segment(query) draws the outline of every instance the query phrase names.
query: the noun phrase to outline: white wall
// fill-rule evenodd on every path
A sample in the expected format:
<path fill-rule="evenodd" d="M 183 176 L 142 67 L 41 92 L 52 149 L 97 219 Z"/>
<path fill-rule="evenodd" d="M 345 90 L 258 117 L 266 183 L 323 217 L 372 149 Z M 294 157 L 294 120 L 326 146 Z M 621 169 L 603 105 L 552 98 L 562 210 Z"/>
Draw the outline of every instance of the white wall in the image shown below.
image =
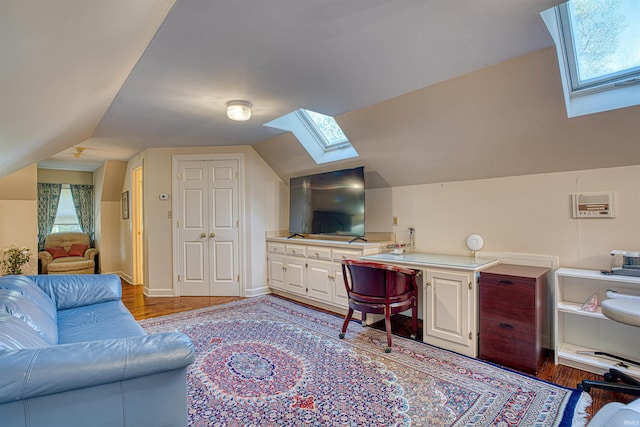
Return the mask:
<path fill-rule="evenodd" d="M 2 250 L 12 245 L 29 248 L 32 255 L 29 262 L 23 269 L 23 273 L 32 274 L 37 274 L 38 258 L 37 213 L 37 165 L 33 164 L 9 175 L 0 178 L 0 260 L 3 256 Z M 4 274 L 0 268 L 0 275 Z"/>
<path fill-rule="evenodd" d="M 245 211 L 240 221 L 246 222 L 241 251 L 247 255 L 241 267 L 242 282 L 247 286 L 243 290 L 244 295 L 251 296 L 266 291 L 266 250 L 265 237 L 266 231 L 279 226 L 288 215 L 281 206 L 288 206 L 288 189 L 250 146 L 241 146 L 227 147 L 162 148 L 146 150 L 137 158 L 129 162 L 127 174 L 122 191 L 130 190 L 130 170 L 143 162 L 144 217 L 144 236 L 146 257 L 145 268 L 145 294 L 155 296 L 166 296 L 173 295 L 173 269 L 171 204 L 172 196 L 172 156 L 182 154 L 207 154 L 240 153 L 244 154 L 244 187 L 245 193 L 243 202 Z M 123 247 L 126 251 L 131 245 L 131 230 L 125 224 L 122 230 Z M 123 265 L 125 275 L 132 275 L 132 267 L 128 260 L 131 256 L 124 253 Z M 168 193 L 171 197 L 166 201 L 160 200 L 158 194 Z"/>
<path fill-rule="evenodd" d="M 605 269 L 610 267 L 610 250 L 615 249 L 640 250 L 640 166 L 623 167 L 445 183 L 400 187 L 392 188 L 392 215 L 398 215 L 399 225 L 394 229 L 400 232 L 411 226 L 416 227 L 416 247 L 422 252 L 462 255 L 470 254 L 464 242 L 469 234 L 478 233 L 485 239 L 484 251 L 554 255 L 559 256 L 561 266 L 592 269 Z M 615 191 L 617 198 L 617 217 L 612 219 L 571 219 L 570 193 Z M 386 218 L 375 218 L 380 222 L 391 222 Z"/>

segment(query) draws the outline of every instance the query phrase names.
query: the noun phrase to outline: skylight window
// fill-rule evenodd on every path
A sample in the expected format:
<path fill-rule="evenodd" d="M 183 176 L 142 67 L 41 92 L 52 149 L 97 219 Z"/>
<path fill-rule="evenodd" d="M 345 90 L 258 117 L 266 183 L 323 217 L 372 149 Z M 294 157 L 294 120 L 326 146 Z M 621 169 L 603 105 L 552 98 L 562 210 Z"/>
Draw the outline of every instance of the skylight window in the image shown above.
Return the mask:
<path fill-rule="evenodd" d="M 640 104 L 640 28 L 637 24 L 640 20 L 640 3 L 636 0 L 571 0 L 546 11 L 541 14 L 556 44 L 568 116 L 570 117 Z"/>
<path fill-rule="evenodd" d="M 325 150 L 341 146 L 345 144 L 349 144 L 349 141 L 336 121 L 333 117 L 318 113 L 310 110 L 300 109 L 298 111 L 303 118 L 309 121 L 309 124 L 317 134 L 317 141 Z"/>
<path fill-rule="evenodd" d="M 356 157 L 358 154 L 334 118 L 329 116 L 312 111 L 303 109 L 298 109 L 264 125 L 292 132 L 318 165 L 319 164 Z"/>

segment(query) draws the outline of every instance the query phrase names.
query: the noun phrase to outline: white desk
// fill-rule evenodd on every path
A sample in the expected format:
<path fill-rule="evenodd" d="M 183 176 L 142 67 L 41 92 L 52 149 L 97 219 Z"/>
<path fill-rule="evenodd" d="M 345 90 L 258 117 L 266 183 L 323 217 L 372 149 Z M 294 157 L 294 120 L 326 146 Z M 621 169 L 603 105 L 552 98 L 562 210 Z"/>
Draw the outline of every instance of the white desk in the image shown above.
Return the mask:
<path fill-rule="evenodd" d="M 431 344 L 473 357 L 478 356 L 478 272 L 500 263 L 499 259 L 483 259 L 470 257 L 420 253 L 410 253 L 399 255 L 391 253 L 362 256 L 362 261 L 370 261 L 402 266 L 421 270 L 423 279 L 422 306 L 421 310 L 423 321 L 423 342 Z"/>

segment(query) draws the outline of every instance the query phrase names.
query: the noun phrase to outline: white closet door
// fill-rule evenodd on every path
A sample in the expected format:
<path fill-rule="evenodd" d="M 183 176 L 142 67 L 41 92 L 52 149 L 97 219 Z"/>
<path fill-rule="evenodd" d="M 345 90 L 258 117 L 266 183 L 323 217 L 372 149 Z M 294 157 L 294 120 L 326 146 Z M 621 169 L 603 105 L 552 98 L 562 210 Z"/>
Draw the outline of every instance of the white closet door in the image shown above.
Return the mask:
<path fill-rule="evenodd" d="M 178 227 L 179 235 L 179 270 L 180 296 L 240 296 L 238 257 L 239 226 L 238 189 L 238 160 L 188 160 L 179 162 L 179 187 L 180 207 Z"/>

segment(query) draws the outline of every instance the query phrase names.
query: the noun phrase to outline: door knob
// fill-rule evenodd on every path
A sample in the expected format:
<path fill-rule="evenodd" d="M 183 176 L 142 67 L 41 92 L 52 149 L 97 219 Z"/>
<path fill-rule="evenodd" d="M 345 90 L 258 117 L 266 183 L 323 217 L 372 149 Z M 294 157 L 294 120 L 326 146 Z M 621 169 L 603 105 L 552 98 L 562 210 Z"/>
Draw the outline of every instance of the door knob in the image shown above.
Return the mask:
<path fill-rule="evenodd" d="M 214 238 L 215 237 L 215 233 L 213 232 L 211 232 L 210 235 L 211 238 Z"/>
<path fill-rule="evenodd" d="M 206 233 L 201 233 L 200 237 L 203 238 L 207 237 L 206 236 Z"/>

